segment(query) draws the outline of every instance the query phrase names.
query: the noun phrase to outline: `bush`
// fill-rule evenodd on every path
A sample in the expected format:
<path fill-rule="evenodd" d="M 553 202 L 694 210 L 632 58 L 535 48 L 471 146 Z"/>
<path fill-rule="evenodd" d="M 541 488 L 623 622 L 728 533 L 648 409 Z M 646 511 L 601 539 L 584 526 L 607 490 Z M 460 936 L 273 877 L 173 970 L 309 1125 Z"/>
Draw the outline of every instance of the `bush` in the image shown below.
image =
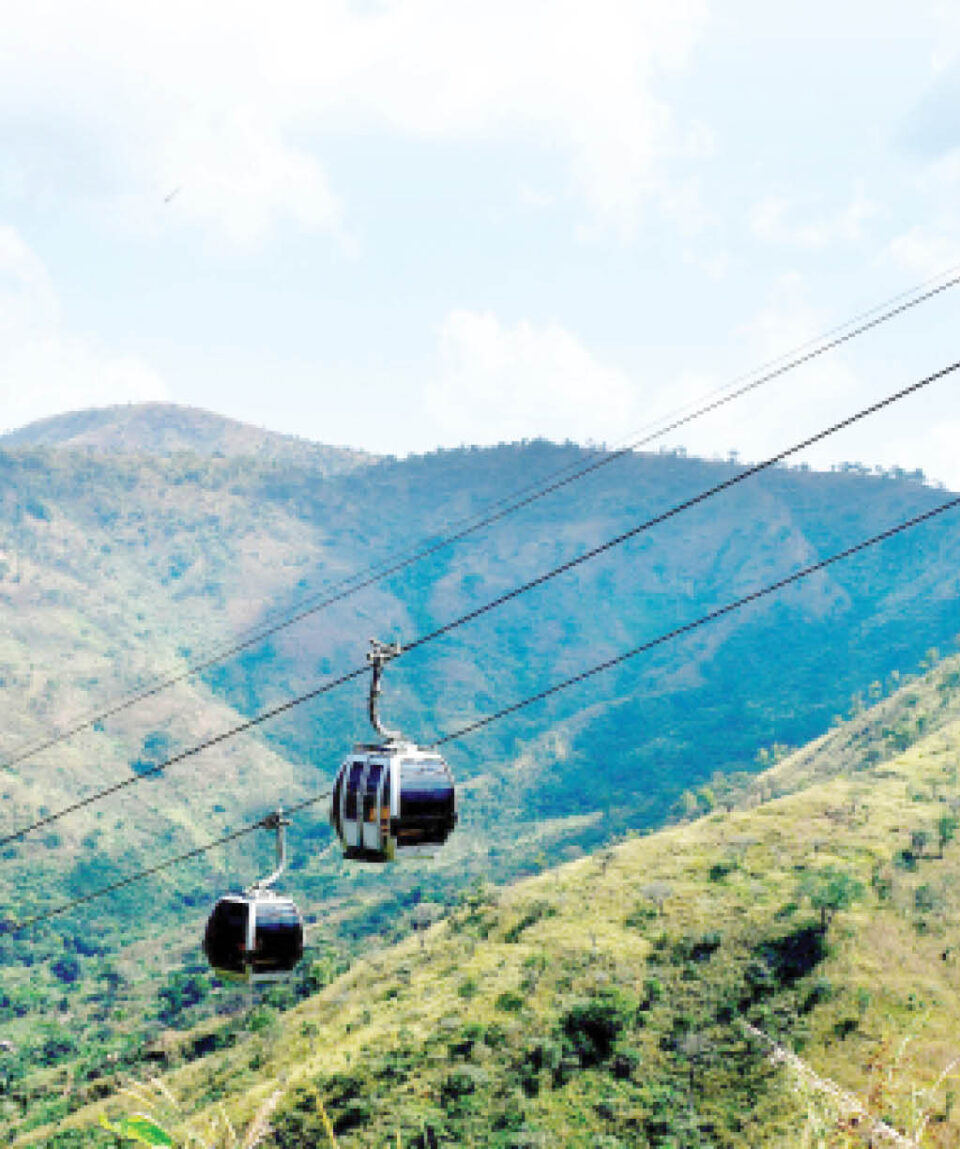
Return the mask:
<path fill-rule="evenodd" d="M 538 900 L 525 907 L 518 921 L 513 924 L 504 934 L 504 940 L 508 943 L 516 943 L 524 931 L 543 918 L 555 916 L 557 912 L 556 908 L 546 901 Z"/>
<path fill-rule="evenodd" d="M 168 1025 L 175 1021 L 184 1010 L 198 1004 L 206 998 L 210 990 L 210 981 L 205 975 L 189 974 L 178 971 L 172 974 L 167 984 L 159 990 L 158 997 L 160 1006 L 158 1016 L 163 1023 Z"/>
<path fill-rule="evenodd" d="M 597 996 L 574 1003 L 562 1018 L 561 1024 L 565 1044 L 578 1058 L 582 1067 L 593 1066 L 606 1061 L 611 1055 L 615 1042 L 635 1011 L 635 1007 L 620 991 L 606 990 Z"/>
<path fill-rule="evenodd" d="M 67 984 L 71 984 L 77 980 L 81 971 L 80 961 L 73 954 L 60 958 L 51 965 L 51 971 L 58 980 Z"/>

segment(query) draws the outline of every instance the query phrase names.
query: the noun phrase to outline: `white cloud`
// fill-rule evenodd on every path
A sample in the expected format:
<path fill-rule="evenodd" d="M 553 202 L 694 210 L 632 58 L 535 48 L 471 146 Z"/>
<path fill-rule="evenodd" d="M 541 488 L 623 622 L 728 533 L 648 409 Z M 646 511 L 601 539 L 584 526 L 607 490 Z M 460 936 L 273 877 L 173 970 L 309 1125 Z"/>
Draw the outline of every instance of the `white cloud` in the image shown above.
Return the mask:
<path fill-rule="evenodd" d="M 935 46 L 931 59 L 932 69 L 936 72 L 942 72 L 954 64 L 960 54 L 960 12 L 954 0 L 935 0 L 931 12 L 936 29 Z"/>
<path fill-rule="evenodd" d="M 671 434 L 669 441 L 703 457 L 724 456 L 735 450 L 743 461 L 758 462 L 844 419 L 944 364 L 934 349 L 923 365 L 907 364 L 901 356 L 858 340 L 764 383 L 753 392 Z M 926 389 L 839 432 L 788 460 L 791 465 L 801 462 L 823 469 L 844 461 L 855 461 L 871 466 L 921 468 L 927 476 L 960 490 L 960 458 L 955 450 L 960 419 L 960 391 L 955 376 L 947 376 Z M 657 396 L 661 401 L 668 396 L 675 409 L 687 410 L 756 380 L 823 342 L 824 334 L 834 326 L 832 318 L 810 302 L 804 280 L 798 274 L 781 277 L 768 301 L 738 333 L 742 364 L 755 364 L 755 369 L 733 381 L 701 372 L 688 372 Z"/>
<path fill-rule="evenodd" d="M 960 234 L 948 227 L 939 228 L 917 225 L 893 239 L 888 245 L 887 256 L 914 276 L 924 279 L 934 278 L 949 270 L 960 268 Z"/>
<path fill-rule="evenodd" d="M 39 418 L 84 407 L 167 398 L 167 389 L 158 375 L 137 359 L 111 353 L 91 339 L 64 329 L 56 293 L 44 265 L 13 228 L 0 225 L 0 430 L 9 430 Z"/>
<path fill-rule="evenodd" d="M 763 385 L 743 399 L 736 400 L 677 432 L 676 440 L 693 453 L 708 456 L 736 451 L 745 459 L 757 462 L 855 409 L 865 393 L 861 379 L 837 351 Z M 816 340 L 830 325 L 827 318 L 808 302 L 802 278 L 793 274 L 781 277 L 767 302 L 738 332 L 737 345 L 741 350 L 740 363 L 756 368 L 735 380 L 735 390 L 770 372 Z M 698 405 L 717 395 L 730 381 L 692 373 L 683 376 L 671 390 L 674 403 Z M 808 457 L 818 464 L 826 460 L 858 457 L 855 450 L 838 441 L 825 450 Z"/>
<path fill-rule="evenodd" d="M 493 314 L 461 310 L 450 313 L 443 325 L 440 341 L 440 375 L 428 391 L 426 406 L 436 424 L 438 440 L 448 444 L 464 442 L 486 444 L 542 436 L 558 440 L 599 440 L 613 432 L 622 431 L 635 406 L 635 390 L 621 370 L 600 364 L 574 335 L 554 323 L 539 327 L 523 321 L 511 328 L 503 326 Z"/>
<path fill-rule="evenodd" d="M 572 0 L 391 0 L 359 12 L 344 0 L 289 0 L 269 6 L 212 0 L 200 5 L 181 0 L 130 5 L 110 0 L 75 6 L 39 0 L 31 5 L 6 6 L 0 58 L 0 107 L 17 108 L 25 139 L 4 162 L 0 185 L 27 195 L 81 187 L 95 203 L 141 200 L 152 206 L 176 186 L 175 215 L 231 240 L 255 243 L 279 220 L 290 219 L 307 231 L 341 231 L 341 208 L 320 160 L 324 139 L 364 127 L 443 141 L 517 139 L 562 156 L 574 187 L 596 216 L 629 232 L 647 195 L 663 179 L 662 162 L 696 146 L 697 129 L 682 130 L 655 92 L 659 78 L 683 67 L 704 23 L 705 0 L 597 0 L 589 6 Z M 41 141 L 56 136 L 58 145 L 45 150 Z M 123 214 L 136 217 L 128 201 Z"/>
<path fill-rule="evenodd" d="M 768 196 L 755 204 L 750 214 L 750 226 L 755 236 L 767 243 L 813 249 L 839 242 L 857 243 L 862 237 L 865 223 L 878 215 L 878 206 L 859 192 L 846 207 L 832 216 L 804 220 L 799 217 L 798 204 L 783 196 Z"/>

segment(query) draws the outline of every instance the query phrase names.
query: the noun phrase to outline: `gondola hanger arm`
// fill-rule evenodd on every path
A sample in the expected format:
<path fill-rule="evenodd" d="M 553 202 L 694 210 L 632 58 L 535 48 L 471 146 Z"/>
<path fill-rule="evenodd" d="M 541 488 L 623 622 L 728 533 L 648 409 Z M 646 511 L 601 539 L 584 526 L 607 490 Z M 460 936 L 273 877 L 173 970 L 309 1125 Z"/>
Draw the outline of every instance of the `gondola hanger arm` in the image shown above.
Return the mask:
<path fill-rule="evenodd" d="M 276 867 L 273 873 L 267 877 L 258 881 L 251 886 L 248 892 L 254 894 L 268 890 L 279 878 L 285 869 L 287 864 L 285 828 L 290 825 L 291 821 L 284 813 L 281 806 L 276 811 L 264 818 L 260 824 L 263 828 L 275 831 L 276 835 Z"/>
<path fill-rule="evenodd" d="M 398 641 L 390 644 L 374 638 L 370 638 L 371 649 L 366 653 L 366 658 L 372 670 L 369 699 L 369 719 L 376 733 L 386 741 L 400 740 L 400 732 L 386 729 L 381 723 L 378 711 L 378 700 L 382 689 L 381 682 L 383 669 L 387 662 L 398 656 L 402 651 L 402 644 Z"/>

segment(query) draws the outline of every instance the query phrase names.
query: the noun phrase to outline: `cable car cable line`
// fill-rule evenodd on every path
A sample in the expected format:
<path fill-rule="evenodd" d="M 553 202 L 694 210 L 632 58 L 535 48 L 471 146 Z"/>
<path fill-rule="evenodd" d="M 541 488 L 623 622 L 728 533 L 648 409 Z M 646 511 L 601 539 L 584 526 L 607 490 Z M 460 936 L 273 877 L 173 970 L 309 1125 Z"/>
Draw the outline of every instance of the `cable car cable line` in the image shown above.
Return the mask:
<path fill-rule="evenodd" d="M 542 584 L 608 551 L 759 473 L 772 467 L 787 458 L 914 393 L 960 368 L 959 360 L 942 369 L 898 391 L 759 463 L 751 465 L 732 477 L 713 486 L 537 577 L 501 595 L 480 607 L 402 646 L 400 653 L 409 652 L 449 632 Z"/>
<path fill-rule="evenodd" d="M 458 740 L 506 716 L 562 691 L 599 673 L 690 632 L 799 581 L 813 574 L 951 510 L 960 507 L 960 495 L 929 510 L 770 584 L 640 645 L 499 711 L 472 722 L 430 744 L 436 747 Z"/>
<path fill-rule="evenodd" d="M 34 822 L 0 839 L 0 847 L 21 839 L 31 832 L 112 795 L 203 751 L 256 727 L 280 714 L 326 693 L 366 672 L 367 667 L 361 666 L 306 693 L 284 702 L 259 715 L 208 739 L 153 766 L 96 792 Z"/>
<path fill-rule="evenodd" d="M 604 671 L 696 630 L 749 604 L 754 603 L 833 565 L 871 548 L 960 506 L 960 494 L 889 528 L 705 614 L 687 623 L 495 712 L 477 719 L 431 743 L 431 748 L 457 741 L 518 711 L 563 691 Z M 208 844 L 201 846 L 18 922 L 4 922 L 2 932 L 16 933 L 44 922 L 77 906 L 94 900 L 262 828 L 264 820 L 260 819 Z M 289 813 L 296 813 L 331 795 L 329 790 L 287 808 Z"/>
<path fill-rule="evenodd" d="M 401 646 L 399 653 L 408 653 L 442 636 L 623 543 L 761 472 L 772 467 L 785 459 L 928 386 L 960 368 L 960 360 L 951 364 L 890 394 L 819 432 L 664 511 L 586 552 L 553 568 L 430 632 Z M 318 697 L 364 674 L 367 667 L 359 666 L 313 689 L 286 701 L 171 757 L 74 802 L 0 838 L 0 847 L 8 845 L 32 832 L 157 774 L 169 767 L 240 734 L 255 728 L 281 714 Z"/>
<path fill-rule="evenodd" d="M 0 932 L 11 933 L 21 932 L 35 925 L 63 914 L 76 907 L 119 890 L 251 834 L 264 827 L 267 819 L 260 819 L 224 835 L 220 838 L 191 849 L 86 894 L 78 896 L 60 905 L 21 921 L 13 922 L 7 921 L 0 923 Z M 328 790 L 284 809 L 285 814 L 295 814 L 331 796 Z"/>
<path fill-rule="evenodd" d="M 960 283 L 960 275 L 952 275 L 953 269 L 942 274 L 953 277 L 895 306 L 889 306 L 925 287 L 925 283 L 865 312 L 791 352 L 737 378 L 714 393 L 715 397 L 682 415 L 664 417 L 668 422 L 622 447 L 606 452 L 592 452 L 601 456 L 584 465 L 582 459 L 488 505 L 478 518 L 469 516 L 453 522 L 466 524 L 431 543 L 426 542 L 397 560 L 384 560 L 331 585 L 304 600 L 276 622 L 255 626 L 243 637 L 208 654 L 181 670 L 155 681 L 152 685 L 124 695 L 114 703 L 90 713 L 71 726 L 13 755 L 0 768 L 9 769 L 117 714 L 257 644 L 275 634 L 423 560 L 576 481 L 723 406 L 929 300 Z"/>

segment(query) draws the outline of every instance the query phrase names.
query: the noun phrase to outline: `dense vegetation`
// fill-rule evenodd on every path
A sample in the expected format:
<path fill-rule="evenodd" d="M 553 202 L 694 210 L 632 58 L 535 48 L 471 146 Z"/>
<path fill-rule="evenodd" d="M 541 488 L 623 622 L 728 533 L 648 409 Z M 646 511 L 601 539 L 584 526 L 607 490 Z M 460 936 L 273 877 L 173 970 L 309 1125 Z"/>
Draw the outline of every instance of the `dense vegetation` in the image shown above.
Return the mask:
<path fill-rule="evenodd" d="M 642 838 L 635 837 L 502 890 L 476 883 L 447 914 L 398 946 L 369 951 L 335 980 L 290 1010 L 267 1002 L 213 1030 L 188 1033 L 159 1060 L 163 1082 L 112 1096 L 41 1135 L 51 1147 L 112 1143 L 98 1121 L 121 1128 L 124 1117 L 144 1110 L 180 1144 L 192 1132 L 217 1145 L 233 1145 L 226 1130 L 261 1129 L 267 1147 L 393 1145 L 741 1146 L 885 1144 L 877 1129 L 898 1131 L 925 1147 L 956 1145 L 960 1130 L 953 1089 L 956 1044 L 958 924 L 960 737 L 956 658 L 819 742 L 769 769 L 733 806 Z M 907 748 L 851 764 L 845 756 L 852 742 L 869 736 L 864 723 L 902 720 L 910 712 L 929 715 L 929 728 Z M 800 1061 L 770 1059 L 776 1043 Z"/>
<path fill-rule="evenodd" d="M 597 679 L 448 749 L 461 785 L 461 828 L 436 863 L 374 874 L 346 866 L 331 849 L 322 806 L 294 826 L 289 884 L 311 919 L 310 949 L 301 980 L 270 999 L 278 1009 L 326 984 L 376 937 L 385 945 L 459 906 L 473 880 L 508 881 L 681 815 L 716 808 L 748 783 L 728 781 L 828 729 L 837 716 L 876 700 L 960 629 L 957 534 L 946 518 Z M 163 453 L 166 431 L 132 408 L 122 422 L 136 430 L 139 455 L 123 453 L 93 416 L 44 430 L 43 445 L 0 451 L 0 681 L 5 699 L 4 759 L 118 694 L 183 668 L 212 644 L 374 562 L 400 554 L 534 479 L 585 459 L 581 448 L 538 443 L 453 451 L 400 461 L 320 456 L 278 441 L 242 458 L 219 449 L 214 426 L 205 421 L 191 452 Z M 412 735 L 426 740 L 638 643 L 939 500 L 917 477 L 779 469 L 757 479 L 399 661 L 388 671 L 385 711 Z M 628 458 L 217 666 L 2 774 L 2 832 L 151 764 L 360 662 L 367 634 L 412 638 L 734 472 L 736 465 L 661 454 Z M 28 1125 L 59 1118 L 81 1102 L 111 1091 L 118 1074 L 144 1072 L 144 1058 L 203 1057 L 216 1043 L 243 1045 L 251 1023 L 235 997 L 215 991 L 201 964 L 196 941 L 214 892 L 251 880 L 269 862 L 267 837 L 254 848 L 224 849 L 21 936 L 0 935 L 0 1017 L 13 1049 L 0 1052 L 0 1105 L 4 1119 Z M 316 791 L 365 725 L 360 684 L 310 704 L 2 850 L 0 917 L 12 919 L 77 896 Z M 883 758 L 930 729 L 900 710 L 877 742 Z M 543 1040 L 576 1043 L 556 1018 Z M 636 987 L 626 998 L 631 1029 L 644 996 Z M 57 435 L 88 444 L 82 450 L 57 447 Z M 946 715 L 954 692 L 949 684 L 937 696 Z"/>

